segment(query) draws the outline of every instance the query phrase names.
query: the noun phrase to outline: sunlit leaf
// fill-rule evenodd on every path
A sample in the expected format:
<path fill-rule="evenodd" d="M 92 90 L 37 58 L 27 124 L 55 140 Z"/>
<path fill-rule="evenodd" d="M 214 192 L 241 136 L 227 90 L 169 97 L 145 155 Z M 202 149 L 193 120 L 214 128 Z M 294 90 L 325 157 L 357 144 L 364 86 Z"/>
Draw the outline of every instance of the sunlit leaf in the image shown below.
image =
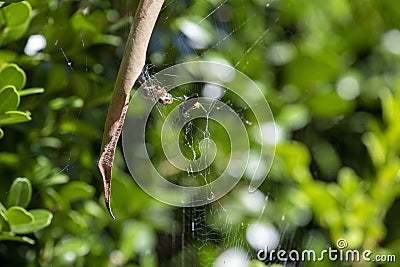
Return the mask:
<path fill-rule="evenodd" d="M 25 3 L 18 3 L 20 4 L 15 4 L 11 6 L 4 10 L 6 25 L 10 27 L 11 27 L 23 24 L 25 21 L 29 19 L 29 17 L 31 9 L 29 4 Z M 9 2 L 16 2 L 14 1 L 6 1 Z"/>
<path fill-rule="evenodd" d="M 0 125 L 4 125 L 18 123 L 25 122 L 31 120 L 30 114 L 26 113 L 28 112 L 14 111 L 8 111 L 0 115 Z"/>
<path fill-rule="evenodd" d="M 51 212 L 44 210 L 39 209 L 28 211 L 21 207 L 13 206 L 8 211 L 8 221 L 10 225 L 11 230 L 16 233 L 21 234 L 25 234 L 34 232 L 42 229 L 48 226 L 51 221 L 53 216 Z"/>
<path fill-rule="evenodd" d="M 0 16 L 0 23 L 3 27 L 2 28 L 2 34 L 0 34 L 0 46 L 11 42 L 17 40 L 23 36 L 27 30 L 31 20 L 31 11 L 32 9 L 28 1 L 25 1 L 18 3 L 7 6 L 7 8 L 3 8 L 2 11 L 3 16 Z"/>
<path fill-rule="evenodd" d="M 32 191 L 32 187 L 30 181 L 26 178 L 16 178 L 13 182 L 11 186 L 10 191 L 7 198 L 7 204 L 10 208 L 10 206 L 15 206 L 26 207 L 29 203 L 31 199 Z"/>
<path fill-rule="evenodd" d="M 31 214 L 23 208 L 21 207 L 15 206 L 10 208 L 9 207 L 7 214 L 8 220 L 10 227 L 13 232 L 23 234 L 33 232 L 29 230 L 29 226 L 28 229 L 26 226 L 33 222 L 34 218 L 32 214 Z"/>
<path fill-rule="evenodd" d="M 63 199 L 70 202 L 78 200 L 86 199 L 92 197 L 95 191 L 94 187 L 82 181 L 73 181 L 69 183 L 65 185 L 64 185 L 60 191 L 60 194 Z"/>
<path fill-rule="evenodd" d="M 2 88 L 5 86 L 10 85 L 14 86 L 16 90 L 20 90 L 25 86 L 26 80 L 26 75 L 24 71 L 17 65 L 12 63 L 13 64 L 5 64 L 0 70 L 0 88 Z"/>
<path fill-rule="evenodd" d="M 72 253 L 75 257 L 79 256 L 83 256 L 87 254 L 90 250 L 90 246 L 88 242 L 89 241 L 82 238 L 69 238 L 67 237 L 63 239 L 55 246 L 55 248 L 54 252 L 55 256 L 62 256 L 68 253 Z"/>
<path fill-rule="evenodd" d="M 16 110 L 19 105 L 20 98 L 18 93 L 14 86 L 10 85 L 6 86 L 2 89 L 0 89 L 0 114 L 11 110 Z"/>
<path fill-rule="evenodd" d="M 21 242 L 33 245 L 35 242 L 34 240 L 25 236 L 17 236 L 12 233 L 8 232 L 1 232 L 0 235 L 0 240 L 5 240 Z"/>
<path fill-rule="evenodd" d="M 33 216 L 34 217 L 34 221 L 31 225 L 32 229 L 35 229 L 32 231 L 36 231 L 46 227 L 51 223 L 53 216 L 53 214 L 49 211 L 42 209 L 34 209 L 29 211 Z"/>
<path fill-rule="evenodd" d="M 288 105 L 282 108 L 282 109 L 277 119 L 280 125 L 291 130 L 296 130 L 301 128 L 305 126 L 310 121 L 311 117 L 311 115 L 309 111 L 305 105 L 296 104 L 294 105 Z"/>

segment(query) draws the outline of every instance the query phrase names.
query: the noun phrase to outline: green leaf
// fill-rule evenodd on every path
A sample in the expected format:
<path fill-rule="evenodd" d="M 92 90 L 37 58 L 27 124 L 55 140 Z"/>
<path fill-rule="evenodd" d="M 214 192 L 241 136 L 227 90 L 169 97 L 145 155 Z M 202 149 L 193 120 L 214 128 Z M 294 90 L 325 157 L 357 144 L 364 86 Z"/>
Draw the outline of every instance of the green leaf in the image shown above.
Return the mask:
<path fill-rule="evenodd" d="M 287 105 L 282 108 L 277 118 L 277 120 L 281 126 L 282 126 L 291 130 L 297 130 L 304 127 L 309 122 L 311 118 L 310 113 L 306 106 L 299 104 L 293 104 L 291 105 Z"/>
<path fill-rule="evenodd" d="M 122 42 L 122 40 L 120 37 L 112 35 L 100 34 L 99 34 L 95 36 L 93 40 L 93 44 L 106 44 L 114 46 L 120 46 Z"/>
<path fill-rule="evenodd" d="M 60 192 L 60 196 L 61 194 L 62 199 L 67 200 L 70 202 L 78 200 L 87 199 L 92 197 L 95 191 L 94 187 L 82 181 L 72 181 L 61 188 Z"/>
<path fill-rule="evenodd" d="M 149 225 L 144 223 L 131 220 L 127 220 L 123 225 L 121 236 L 119 240 L 119 248 L 122 253 L 126 259 L 130 259 L 135 253 L 140 252 L 145 252 L 145 251 L 153 248 L 155 244 L 155 234 L 153 230 Z"/>
<path fill-rule="evenodd" d="M 32 187 L 30 181 L 26 178 L 19 178 L 15 179 L 11 186 L 9 195 L 8 196 L 7 201 L 7 205 L 10 206 L 17 206 L 26 207 L 29 203 L 31 199 L 32 191 Z"/>
<path fill-rule="evenodd" d="M 30 88 L 21 90 L 19 93 L 20 96 L 27 96 L 27 95 L 43 93 L 44 92 L 44 88 L 37 87 L 35 88 Z"/>
<path fill-rule="evenodd" d="M 50 108 L 55 109 L 53 110 L 58 110 L 65 107 L 77 108 L 81 108 L 83 106 L 84 102 L 81 98 L 75 96 L 73 97 L 67 97 L 69 98 L 62 97 L 56 98 L 50 101 L 49 104 Z"/>
<path fill-rule="evenodd" d="M 16 110 L 18 107 L 20 102 L 20 98 L 18 93 L 14 86 L 12 85 L 8 85 L 1 89 L 0 90 L 0 114 L 5 112 L 7 111 Z"/>
<path fill-rule="evenodd" d="M 23 208 L 18 206 L 14 206 L 10 208 L 9 207 L 7 214 L 9 224 L 12 231 L 16 233 L 29 233 L 30 231 L 26 232 L 24 227 L 30 223 L 32 223 L 34 218 L 32 214 L 31 214 Z"/>
<path fill-rule="evenodd" d="M 8 232 L 1 232 L 0 236 L 0 240 L 6 240 L 22 242 L 27 243 L 32 245 L 36 243 L 35 242 L 34 240 L 24 236 L 16 236 L 12 233 Z"/>
<path fill-rule="evenodd" d="M 14 111 L 8 111 L 3 114 L 0 114 L 0 125 L 5 125 L 24 122 L 31 120 L 30 114 L 26 113 L 28 112 Z"/>
<path fill-rule="evenodd" d="M 71 21 L 71 23 L 72 27 L 76 30 L 83 30 L 95 33 L 101 31 L 101 30 L 97 25 L 93 23 L 89 20 L 88 16 L 86 16 L 81 13 L 76 13 L 72 16 Z"/>
<path fill-rule="evenodd" d="M 4 133 L 2 129 L 0 127 L 0 140 L 4 135 Z"/>
<path fill-rule="evenodd" d="M 7 210 L 1 202 L 0 203 L 0 216 L 4 218 L 5 221 L 8 221 Z"/>
<path fill-rule="evenodd" d="M 2 88 L 9 85 L 13 85 L 14 86 L 16 90 L 20 90 L 25 86 L 26 80 L 26 75 L 24 71 L 17 65 L 13 63 L 9 64 L 5 64 L 0 70 L 0 88 Z"/>
<path fill-rule="evenodd" d="M 17 40 L 23 36 L 26 32 L 29 26 L 31 19 L 31 13 L 32 9 L 30 4 L 26 1 L 20 3 L 11 5 L 6 8 L 2 9 L 3 16 L 0 16 L 0 23 L 3 27 L 0 36 L 0 46 L 10 43 Z"/>
<path fill-rule="evenodd" d="M 1 66 L 9 62 L 15 62 L 17 57 L 18 57 L 17 53 L 13 51 L 7 50 L 2 50 L 4 49 L 0 50 L 0 66 Z"/>
<path fill-rule="evenodd" d="M 57 256 L 62 256 L 68 253 L 72 253 L 76 256 L 83 256 L 87 254 L 90 250 L 90 246 L 88 242 L 88 240 L 81 238 L 72 238 L 68 237 L 61 240 L 56 246 L 54 251 L 54 255 Z"/>
<path fill-rule="evenodd" d="M 36 209 L 28 211 L 34 216 L 34 221 L 31 225 L 31 228 L 35 230 L 32 231 L 37 231 L 46 227 L 51 223 L 53 216 L 53 215 L 50 211 L 42 209 Z"/>
<path fill-rule="evenodd" d="M 23 208 L 14 206 L 8 210 L 8 220 L 12 231 L 18 234 L 25 234 L 34 232 L 42 229 L 48 226 L 51 222 L 53 216 L 52 213 L 46 210 L 39 209 L 35 210 L 27 211 Z"/>
<path fill-rule="evenodd" d="M 20 3 L 22 4 L 17 5 L 13 5 L 8 8 L 4 11 L 6 25 L 9 27 L 18 26 L 25 23 L 29 18 L 30 14 L 30 6 L 26 5 L 26 3 L 24 4 Z M 10 2 L 12 1 L 7 1 Z"/>
<path fill-rule="evenodd" d="M 310 109 L 314 114 L 315 116 L 320 117 L 331 118 L 346 114 L 352 111 L 355 106 L 355 102 L 342 99 L 336 92 L 324 92 L 316 95 L 309 101 Z"/>

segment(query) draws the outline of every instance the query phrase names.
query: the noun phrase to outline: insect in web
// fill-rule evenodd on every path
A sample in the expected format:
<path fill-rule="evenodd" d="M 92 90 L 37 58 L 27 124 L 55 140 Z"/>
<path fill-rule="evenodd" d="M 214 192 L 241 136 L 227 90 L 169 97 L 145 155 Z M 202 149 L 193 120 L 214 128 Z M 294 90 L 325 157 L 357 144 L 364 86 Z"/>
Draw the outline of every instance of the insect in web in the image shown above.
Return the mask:
<path fill-rule="evenodd" d="M 181 117 L 189 117 L 189 111 L 192 109 L 199 108 L 200 106 L 200 104 L 198 100 L 199 97 L 197 93 L 195 93 L 190 96 L 185 98 L 181 105 L 179 107 L 179 113 Z"/>
<path fill-rule="evenodd" d="M 159 81 L 155 78 L 150 76 L 147 65 L 143 70 L 141 75 L 139 81 L 143 90 L 141 93 L 144 98 L 149 99 L 155 102 L 157 102 L 164 105 L 168 105 L 172 104 L 173 100 L 173 98 L 171 94 L 167 92 L 165 88 L 161 86 Z"/>

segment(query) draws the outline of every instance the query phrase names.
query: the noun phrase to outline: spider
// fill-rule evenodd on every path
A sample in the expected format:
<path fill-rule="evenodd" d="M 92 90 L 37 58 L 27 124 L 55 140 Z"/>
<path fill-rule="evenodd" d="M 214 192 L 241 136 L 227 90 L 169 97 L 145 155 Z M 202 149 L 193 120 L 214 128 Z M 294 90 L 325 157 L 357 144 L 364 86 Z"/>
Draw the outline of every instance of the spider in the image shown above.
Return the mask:
<path fill-rule="evenodd" d="M 139 82 L 142 86 L 144 91 L 143 93 L 143 97 L 159 103 L 164 105 L 168 105 L 172 104 L 173 100 L 173 98 L 171 94 L 166 91 L 164 87 L 160 86 L 158 81 L 154 78 L 150 77 L 149 72 L 148 74 L 148 69 L 144 69 L 140 78 Z"/>
<path fill-rule="evenodd" d="M 154 89 L 153 95 L 154 93 L 154 98 L 156 99 L 158 103 L 165 105 L 169 105 L 173 102 L 173 98 L 171 94 L 167 92 L 164 88 L 158 85 L 155 85 L 153 91 Z"/>

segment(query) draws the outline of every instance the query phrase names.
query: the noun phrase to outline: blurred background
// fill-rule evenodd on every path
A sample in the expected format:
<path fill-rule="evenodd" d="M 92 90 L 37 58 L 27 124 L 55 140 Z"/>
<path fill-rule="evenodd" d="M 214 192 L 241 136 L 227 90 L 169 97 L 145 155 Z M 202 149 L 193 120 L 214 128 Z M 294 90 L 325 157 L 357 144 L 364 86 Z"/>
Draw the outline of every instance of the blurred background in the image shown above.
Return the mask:
<path fill-rule="evenodd" d="M 31 0 L 10 4 L 0 10 L 0 266 L 269 266 L 275 264 L 286 266 L 378 266 L 378 262 L 336 261 L 303 262 L 297 261 L 257 260 L 257 251 L 263 248 L 293 250 L 339 248 L 338 240 L 346 240 L 346 248 L 372 251 L 376 255 L 400 255 L 399 201 L 400 191 L 400 119 L 400 2 L 396 0 L 377 1 L 321 0 L 300 1 L 296 0 L 201 0 L 197 1 L 167 0 L 159 16 L 150 44 L 147 57 L 150 74 L 175 64 L 195 60 L 213 60 L 233 66 L 247 75 L 260 87 L 274 114 L 276 125 L 276 153 L 269 176 L 255 193 L 248 194 L 248 173 L 227 196 L 209 205 L 195 208 L 177 208 L 158 202 L 142 191 L 129 174 L 119 144 L 114 166 L 111 203 L 117 220 L 111 219 L 103 203 L 103 186 L 97 163 L 105 118 L 126 40 L 137 6 L 137 1 L 56 1 Z M 189 156 L 199 149 L 195 130 L 205 125 L 198 121 L 198 126 L 190 128 L 182 136 L 182 148 Z M 252 115 L 248 108 L 235 100 L 235 96 L 228 93 L 220 97 L 251 125 Z M 152 159 L 162 170 L 163 158 L 157 131 L 150 130 L 147 136 L 155 152 Z M 218 126 L 213 126 L 211 134 L 221 151 L 229 151 L 229 145 Z M 200 84 L 170 92 L 176 97 L 204 92 L 205 85 Z M 160 107 L 148 126 L 155 130 L 170 107 Z M 398 266 L 393 262 L 384 266 Z"/>

